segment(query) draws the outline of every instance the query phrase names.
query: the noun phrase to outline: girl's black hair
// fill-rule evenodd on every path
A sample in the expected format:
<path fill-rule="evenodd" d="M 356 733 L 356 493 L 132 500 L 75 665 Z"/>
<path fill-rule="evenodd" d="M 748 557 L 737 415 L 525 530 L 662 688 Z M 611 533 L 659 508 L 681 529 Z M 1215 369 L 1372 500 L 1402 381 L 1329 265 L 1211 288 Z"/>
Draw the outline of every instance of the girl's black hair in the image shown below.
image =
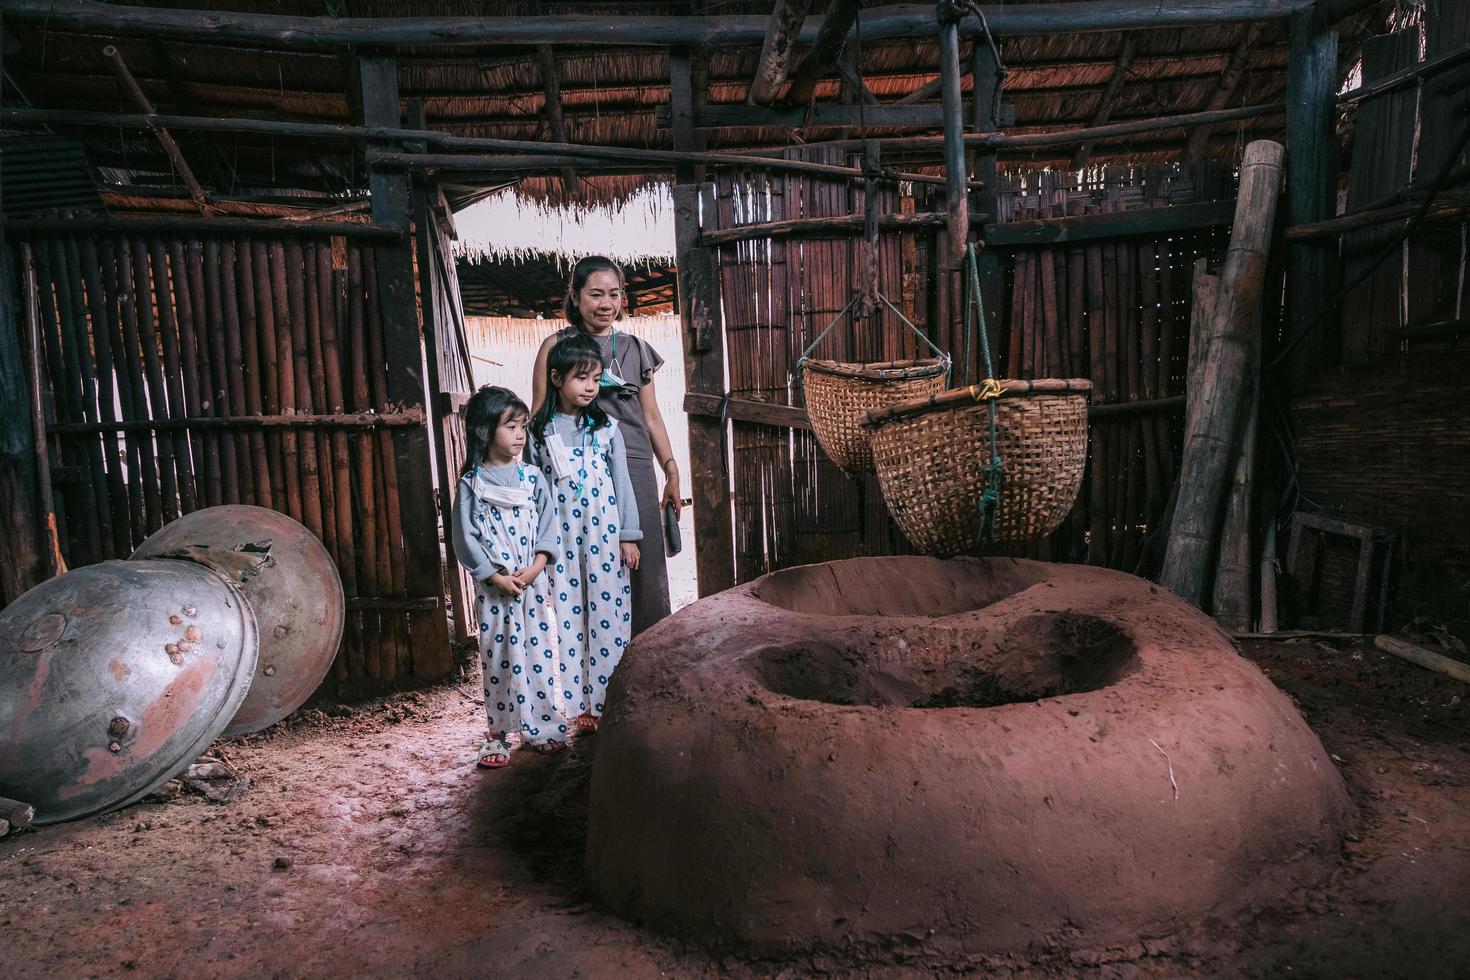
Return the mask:
<path fill-rule="evenodd" d="M 616 274 L 621 288 L 626 292 L 626 282 L 624 272 L 620 265 L 604 256 L 593 255 L 583 257 L 573 267 L 568 284 L 568 290 L 564 302 L 564 314 L 568 322 L 580 330 L 585 329 L 578 301 L 578 295 L 592 275 L 600 271 L 611 271 Z M 620 306 L 617 317 L 620 321 L 623 317 L 624 311 Z"/>
<path fill-rule="evenodd" d="M 591 369 L 600 375 L 606 366 L 601 350 L 595 340 L 577 331 L 562 338 L 551 349 L 547 358 L 545 398 L 531 423 L 532 434 L 538 443 L 544 443 L 545 435 L 554 415 L 560 409 L 557 378 L 563 379 L 584 369 Z M 579 410 L 577 417 L 579 427 L 595 430 L 607 425 L 608 415 L 595 399 L 589 405 Z"/>
<path fill-rule="evenodd" d="M 513 392 L 506 388 L 487 385 L 479 388 L 467 402 L 464 412 L 464 421 L 466 442 L 465 457 L 461 475 L 470 473 L 485 460 L 498 428 L 508 418 L 530 419 L 530 411 L 524 402 Z"/>

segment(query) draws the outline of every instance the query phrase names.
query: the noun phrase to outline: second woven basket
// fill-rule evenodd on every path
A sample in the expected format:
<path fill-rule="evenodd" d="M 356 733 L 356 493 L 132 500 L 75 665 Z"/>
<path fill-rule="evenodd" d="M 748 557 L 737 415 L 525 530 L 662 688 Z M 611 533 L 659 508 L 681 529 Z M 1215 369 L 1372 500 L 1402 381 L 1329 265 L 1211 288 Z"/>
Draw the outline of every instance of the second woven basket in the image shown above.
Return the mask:
<path fill-rule="evenodd" d="M 982 496 L 989 483 L 990 449 L 989 410 L 980 385 L 908 401 L 870 412 L 866 423 L 880 486 L 894 520 L 918 551 L 944 557 L 972 550 L 979 542 L 982 528 Z M 1032 381 L 1004 380 L 996 400 L 997 446 L 1004 473 L 990 536 L 996 541 L 1015 542 L 1044 536 L 1057 529 L 1076 501 L 1087 457 L 1087 400 L 1092 382 L 1080 379 L 1044 379 Z"/>

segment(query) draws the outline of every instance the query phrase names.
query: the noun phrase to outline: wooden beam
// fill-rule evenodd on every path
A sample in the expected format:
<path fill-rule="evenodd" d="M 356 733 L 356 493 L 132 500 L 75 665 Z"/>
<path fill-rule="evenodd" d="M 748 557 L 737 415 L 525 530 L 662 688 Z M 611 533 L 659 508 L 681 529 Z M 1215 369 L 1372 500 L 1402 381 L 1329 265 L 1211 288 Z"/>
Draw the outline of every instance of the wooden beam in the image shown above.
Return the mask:
<path fill-rule="evenodd" d="M 864 234 L 865 214 L 826 216 L 746 224 L 702 233 L 699 243 L 706 247 L 716 247 L 742 241 L 795 238 L 805 240 L 816 240 L 855 237 Z M 878 217 L 878 229 L 883 232 L 905 232 L 940 226 L 947 222 L 947 214 L 943 212 L 921 212 L 909 214 L 886 214 Z M 982 222 L 987 216 L 976 214 L 971 219 L 976 224 Z"/>
<path fill-rule="evenodd" d="M 804 107 L 811 101 L 817 82 L 829 74 L 839 61 L 863 0 L 832 0 L 811 47 L 794 71 L 791 85 L 786 94 L 786 102 Z"/>
<path fill-rule="evenodd" d="M 740 105 L 710 105 L 699 107 L 695 115 L 695 127 L 699 129 L 732 129 L 751 128 L 774 129 L 796 129 L 820 127 L 851 127 L 865 124 L 870 127 L 892 129 L 936 129 L 942 125 L 942 105 L 932 104 L 862 106 L 827 103 L 818 103 L 804 107 L 787 108 Z M 655 112 L 656 123 L 661 128 L 668 128 L 670 116 L 667 106 L 657 106 Z"/>
<path fill-rule="evenodd" d="M 878 98 L 868 87 L 862 78 L 853 67 L 849 65 L 845 59 L 840 59 L 835 66 L 838 73 L 846 84 L 849 90 L 855 94 L 860 102 L 866 106 L 876 106 L 882 104 Z"/>
<path fill-rule="evenodd" d="M 206 194 L 166 127 L 156 125 L 151 127 L 155 136 L 188 190 L 195 205 L 203 215 L 210 215 L 210 211 Z M 138 108 L 146 115 L 154 115 L 154 107 L 133 76 L 121 54 L 115 46 L 109 45 L 103 49 L 103 54 L 111 63 L 120 82 Z"/>
<path fill-rule="evenodd" d="M 84 0 L 6 0 L 5 16 L 14 21 L 45 23 L 49 30 L 117 36 L 165 36 L 221 44 L 255 43 L 288 48 L 328 48 L 340 45 L 466 47 L 544 44 L 598 46 L 740 45 L 761 43 L 767 33 L 768 17 L 762 15 L 686 16 L 633 16 L 585 15 L 340 18 L 127 6 Z M 980 6 L 995 36 L 1041 35 L 1172 28 L 1281 19 L 1312 6 L 1311 0 L 1147 0 L 1076 0 L 1045 4 L 987 4 Z M 933 37 L 933 6 L 918 4 L 875 7 L 862 19 L 861 40 Z M 826 18 L 808 18 L 795 38 L 798 44 L 815 44 Z M 968 16 L 961 26 L 965 37 L 980 34 L 979 20 Z"/>
<path fill-rule="evenodd" d="M 687 415 L 718 419 L 723 415 L 730 420 L 790 429 L 811 430 L 811 423 L 806 411 L 802 408 L 746 398 L 730 398 L 727 403 L 720 395 L 691 392 L 686 394 L 683 407 Z M 1176 412 L 1184 408 L 1185 397 L 1181 395 L 1158 399 L 1089 405 L 1088 411 L 1089 419 Z"/>
<path fill-rule="evenodd" d="M 378 304 L 382 325 L 388 399 L 394 403 L 423 411 L 427 398 L 422 366 L 424 356 L 416 291 L 413 241 L 406 236 L 376 245 L 370 257 L 376 272 L 377 294 L 367 300 Z M 393 430 L 391 440 L 398 479 L 398 494 L 404 561 L 402 584 L 408 595 L 444 595 L 446 590 L 440 559 L 439 514 L 435 504 L 434 470 L 427 422 L 413 428 Z M 390 56 L 374 55 L 359 59 L 365 124 L 392 129 L 401 125 L 401 108 L 397 84 L 397 61 Z M 437 612 L 410 615 L 409 625 L 412 672 L 417 680 L 440 679 L 453 671 L 453 662 L 447 618 Z M 411 188 L 406 175 L 371 169 L 369 177 L 374 222 L 408 231 L 411 224 Z"/>
<path fill-rule="evenodd" d="M 1234 202 L 1226 200 L 1082 215 L 1028 220 L 986 225 L 983 236 L 988 247 L 1039 246 L 1104 238 L 1161 235 L 1181 231 L 1229 225 L 1234 215 Z"/>
<path fill-rule="evenodd" d="M 144 216 L 119 215 L 109 216 L 9 220 L 5 223 L 8 231 L 18 236 L 55 232 L 181 232 L 198 235 L 261 232 L 322 237 L 333 236 L 388 240 L 404 237 L 404 230 L 375 224 L 349 222 L 218 217 L 207 218 L 191 215 Z"/>
<path fill-rule="evenodd" d="M 796 40 L 812 0 L 777 0 L 770 16 L 756 72 L 750 87 L 748 101 L 752 104 L 773 104 L 786 81 L 796 48 Z"/>
<path fill-rule="evenodd" d="M 1247 28 L 1245 35 L 1233 50 L 1205 106 L 1206 112 L 1225 108 L 1241 84 L 1252 56 L 1266 34 L 1266 27 L 1262 24 L 1254 24 Z M 1197 127 L 1191 134 L 1186 146 L 1184 157 L 1186 161 L 1193 164 L 1202 161 L 1212 133 L 1211 125 Z"/>
<path fill-rule="evenodd" d="M 959 22 L 963 11 L 950 0 L 946 0 L 938 7 L 939 27 L 939 46 L 941 66 L 947 223 L 950 262 L 957 265 L 963 262 L 970 237 L 970 223 L 964 133 L 964 107 L 961 89 L 962 72 L 959 51 Z"/>
<path fill-rule="evenodd" d="M 1138 48 L 1137 37 L 1127 33 L 1123 38 L 1111 75 L 1088 126 L 1095 127 L 1104 125 L 1110 117 L 1137 54 Z M 1075 171 L 1082 169 L 1091 155 L 1093 143 L 1085 142 L 1078 145 L 1073 154 L 1070 168 Z"/>
<path fill-rule="evenodd" d="M 969 69 L 972 79 L 972 125 L 976 135 L 991 135 L 1000 128 L 1001 95 L 1006 72 L 995 47 L 983 39 L 978 39 L 973 43 Z M 982 307 L 988 325 L 993 322 L 998 325 L 1004 308 L 1005 277 L 1000 254 L 993 249 L 981 249 L 977 262 Z M 993 150 L 981 148 L 975 151 L 972 176 L 982 184 L 980 191 L 972 197 L 977 211 L 990 215 L 998 214 L 998 156 Z"/>
<path fill-rule="evenodd" d="M 561 97 L 561 80 L 555 50 L 550 44 L 537 45 L 538 64 L 545 96 L 545 113 L 553 142 L 566 144 L 568 140 Z M 568 202 L 574 198 L 578 185 L 578 179 L 574 170 L 569 166 L 560 169 L 564 193 Z"/>
<path fill-rule="evenodd" d="M 1409 643 L 1387 635 L 1377 635 L 1374 640 L 1375 646 L 1381 650 L 1425 668 L 1435 671 L 1465 683 L 1470 683 L 1470 664 L 1451 658 L 1417 645 Z"/>
<path fill-rule="evenodd" d="M 1294 14 L 1289 23 L 1290 58 L 1287 82 L 1287 223 L 1292 226 L 1311 225 L 1333 216 L 1340 150 L 1335 130 L 1338 39 L 1335 31 L 1319 29 L 1310 9 Z M 1335 293 L 1335 255 L 1320 242 L 1295 240 L 1288 243 L 1286 259 L 1286 343 L 1295 347 L 1290 363 L 1292 377 L 1300 382 L 1316 374 L 1333 333 L 1312 327 L 1326 300 Z"/>
<path fill-rule="evenodd" d="M 1420 79 L 1434 76 L 1458 67 L 1470 60 L 1470 47 L 1465 47 L 1396 71 L 1337 96 L 1338 105 L 1352 104 L 1409 85 L 1418 83 Z"/>
<path fill-rule="evenodd" d="M 1289 241 L 1307 241 L 1335 236 L 1358 229 L 1408 220 L 1422 207 L 1422 200 L 1385 207 L 1354 211 L 1329 219 L 1287 227 L 1285 234 Z M 1458 220 L 1470 214 L 1470 196 L 1446 196 L 1434 201 L 1423 220 L 1427 222 Z"/>

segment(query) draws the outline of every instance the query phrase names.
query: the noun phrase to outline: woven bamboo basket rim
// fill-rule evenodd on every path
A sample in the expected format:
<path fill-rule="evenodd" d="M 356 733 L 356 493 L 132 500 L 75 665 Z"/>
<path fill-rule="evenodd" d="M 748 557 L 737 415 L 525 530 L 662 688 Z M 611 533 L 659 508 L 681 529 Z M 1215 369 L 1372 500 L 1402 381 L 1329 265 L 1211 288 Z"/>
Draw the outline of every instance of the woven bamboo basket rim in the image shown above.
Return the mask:
<path fill-rule="evenodd" d="M 932 412 L 941 411 L 981 401 L 985 390 L 983 385 L 974 385 L 963 388 L 948 390 L 931 396 L 899 402 L 881 409 L 869 410 L 863 427 L 872 430 L 891 422 Z M 1093 388 L 1092 381 L 1085 379 L 1004 379 L 999 381 L 1000 397 L 1025 397 L 1033 395 L 1076 394 L 1087 395 Z"/>
<path fill-rule="evenodd" d="M 839 377 L 873 380 L 916 380 L 941 376 L 948 368 L 947 360 L 940 358 L 914 359 L 877 362 L 843 362 L 811 358 L 802 360 L 803 367 L 819 373 Z"/>

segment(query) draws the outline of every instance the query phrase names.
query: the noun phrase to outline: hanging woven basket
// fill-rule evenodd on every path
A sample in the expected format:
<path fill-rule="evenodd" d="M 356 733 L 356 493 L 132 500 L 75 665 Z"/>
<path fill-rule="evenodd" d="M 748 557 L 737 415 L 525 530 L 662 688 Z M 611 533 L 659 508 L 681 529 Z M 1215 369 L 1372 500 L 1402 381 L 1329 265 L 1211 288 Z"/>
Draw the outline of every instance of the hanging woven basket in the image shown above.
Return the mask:
<path fill-rule="evenodd" d="M 838 323 L 864 299 L 865 294 L 858 291 L 804 351 L 796 366 L 804 391 L 806 411 L 818 441 L 829 458 L 847 473 L 872 471 L 873 459 L 864 427 L 869 412 L 903 401 L 930 396 L 946 389 L 952 361 L 901 310 L 879 292 L 869 293 L 871 301 L 887 308 L 934 354 L 934 358 L 861 363 L 814 359 L 809 356 Z"/>
<path fill-rule="evenodd" d="M 989 388 L 979 385 L 908 401 L 869 413 L 866 424 L 881 490 L 899 527 L 919 552 L 945 557 L 972 550 L 980 541 L 984 520 L 982 497 L 990 483 L 991 458 Z M 1032 539 L 1054 532 L 1072 508 L 1080 488 L 1087 452 L 1087 399 L 1092 382 L 1079 379 L 1044 379 L 1032 381 L 1008 380 L 997 382 L 995 451 L 1002 465 L 1000 491 L 990 530 L 991 540 L 1009 542 Z"/>
<path fill-rule="evenodd" d="M 868 413 L 902 401 L 925 398 L 945 390 L 949 368 L 948 358 L 937 358 L 866 363 L 850 363 L 807 358 L 801 364 L 806 409 L 816 436 L 826 454 L 842 469 L 850 473 L 871 471 L 874 466 L 868 435 L 864 428 Z"/>

